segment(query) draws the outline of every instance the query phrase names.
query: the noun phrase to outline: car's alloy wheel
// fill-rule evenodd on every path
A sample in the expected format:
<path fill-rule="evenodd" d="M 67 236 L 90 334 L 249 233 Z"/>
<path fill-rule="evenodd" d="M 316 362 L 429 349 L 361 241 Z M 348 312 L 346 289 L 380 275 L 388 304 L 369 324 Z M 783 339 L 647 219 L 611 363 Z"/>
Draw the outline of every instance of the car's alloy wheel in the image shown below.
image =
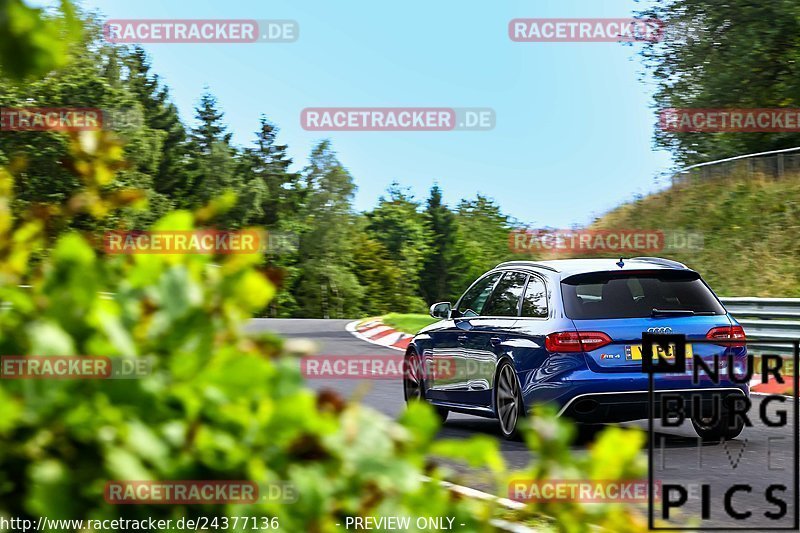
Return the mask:
<path fill-rule="evenodd" d="M 496 406 L 496 410 L 500 423 L 501 430 L 504 437 L 511 439 L 516 437 L 518 433 L 518 425 L 519 419 L 523 411 L 522 400 L 519 386 L 513 366 L 508 361 L 501 363 L 497 378 L 495 398 Z"/>
<path fill-rule="evenodd" d="M 422 366 L 419 356 L 413 352 L 408 352 L 405 358 L 405 365 L 403 381 L 404 395 L 406 403 L 425 400 L 424 391 L 424 384 Z M 438 417 L 442 423 L 447 419 L 449 413 L 448 409 L 437 406 L 433 406 Z"/>
<path fill-rule="evenodd" d="M 404 376 L 403 380 L 404 384 L 404 396 L 407 403 L 413 401 L 418 401 L 422 399 L 422 388 L 421 375 L 422 375 L 419 357 L 414 353 L 406 354 L 405 363 Z"/>

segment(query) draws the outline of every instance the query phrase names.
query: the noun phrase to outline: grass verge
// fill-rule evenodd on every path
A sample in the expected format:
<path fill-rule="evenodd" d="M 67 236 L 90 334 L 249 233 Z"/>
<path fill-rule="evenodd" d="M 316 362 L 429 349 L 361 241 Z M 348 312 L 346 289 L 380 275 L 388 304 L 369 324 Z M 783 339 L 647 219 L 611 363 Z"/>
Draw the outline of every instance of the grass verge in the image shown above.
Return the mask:
<path fill-rule="evenodd" d="M 777 179 L 758 174 L 752 175 L 738 171 L 724 178 L 690 178 L 668 189 L 621 206 L 598 219 L 592 229 L 642 228 L 696 232 L 703 234 L 702 245 L 694 250 L 683 249 L 667 250 L 654 254 L 683 262 L 701 273 L 718 294 L 723 296 L 800 297 L 800 175 L 796 173 Z"/>
<path fill-rule="evenodd" d="M 437 322 L 438 320 L 428 315 L 416 314 L 389 313 L 381 318 L 383 323 L 399 331 L 411 334 L 416 334 L 419 330 L 428 325 Z"/>

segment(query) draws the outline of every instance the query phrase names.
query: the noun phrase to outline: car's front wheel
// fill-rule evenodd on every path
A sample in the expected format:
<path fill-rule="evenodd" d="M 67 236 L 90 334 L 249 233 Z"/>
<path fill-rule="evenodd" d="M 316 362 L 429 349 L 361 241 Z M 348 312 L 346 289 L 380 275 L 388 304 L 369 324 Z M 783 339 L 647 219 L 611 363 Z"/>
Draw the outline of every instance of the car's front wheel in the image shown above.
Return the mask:
<path fill-rule="evenodd" d="M 495 411 L 499 419 L 501 432 L 505 438 L 510 440 L 519 437 L 519 421 L 524 415 L 524 410 L 521 392 L 514 367 L 505 359 L 498 368 L 495 389 Z"/>
<path fill-rule="evenodd" d="M 415 352 L 409 351 L 405 357 L 405 364 L 403 381 L 404 397 L 407 404 L 417 401 L 424 401 L 425 397 L 424 374 L 421 359 Z M 437 415 L 443 424 L 447 418 L 449 413 L 448 409 L 437 406 L 433 406 Z"/>

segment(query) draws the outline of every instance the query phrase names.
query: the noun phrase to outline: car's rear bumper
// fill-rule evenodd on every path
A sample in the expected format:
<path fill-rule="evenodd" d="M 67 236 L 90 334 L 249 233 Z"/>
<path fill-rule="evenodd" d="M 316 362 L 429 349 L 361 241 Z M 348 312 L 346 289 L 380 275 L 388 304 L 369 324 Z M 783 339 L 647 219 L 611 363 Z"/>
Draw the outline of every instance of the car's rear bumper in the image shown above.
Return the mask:
<path fill-rule="evenodd" d="M 645 419 L 649 416 L 648 395 L 650 384 L 649 376 L 641 372 L 597 373 L 585 368 L 574 368 L 558 374 L 543 375 L 535 371 L 527 372 L 519 376 L 526 410 L 530 410 L 534 404 L 543 404 L 552 406 L 562 415 L 587 423 L 598 423 Z M 732 393 L 749 396 L 749 387 L 747 383 L 737 383 L 728 379 L 715 383 L 704 376 L 695 383 L 690 375 L 660 375 L 654 377 L 653 390 L 657 391 L 656 404 L 660 403 L 662 393 L 675 393 L 691 397 L 700 394 L 704 401 L 717 395 L 726 396 Z"/>
<path fill-rule="evenodd" d="M 580 394 L 573 397 L 562 407 L 558 414 L 583 423 L 621 422 L 648 418 L 650 414 L 650 395 L 648 391 L 627 391 L 623 392 L 604 392 Z M 730 396 L 745 397 L 748 390 L 736 387 L 707 388 L 687 389 L 653 390 L 653 417 L 661 417 L 661 405 L 675 406 L 677 401 L 681 401 L 686 413 L 690 413 L 693 405 L 699 401 L 703 409 L 712 409 L 715 402 L 719 401 L 721 405 L 726 405 L 726 399 Z"/>

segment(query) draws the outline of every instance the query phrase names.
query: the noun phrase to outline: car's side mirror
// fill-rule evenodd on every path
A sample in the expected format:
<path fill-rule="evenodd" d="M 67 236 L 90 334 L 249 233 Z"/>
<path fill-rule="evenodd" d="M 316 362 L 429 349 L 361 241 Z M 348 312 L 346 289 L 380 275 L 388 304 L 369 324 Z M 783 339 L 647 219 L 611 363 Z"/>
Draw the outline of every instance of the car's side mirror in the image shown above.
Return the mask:
<path fill-rule="evenodd" d="M 430 315 L 435 318 L 448 319 L 450 318 L 451 310 L 451 302 L 439 302 L 431 305 L 430 310 Z"/>

